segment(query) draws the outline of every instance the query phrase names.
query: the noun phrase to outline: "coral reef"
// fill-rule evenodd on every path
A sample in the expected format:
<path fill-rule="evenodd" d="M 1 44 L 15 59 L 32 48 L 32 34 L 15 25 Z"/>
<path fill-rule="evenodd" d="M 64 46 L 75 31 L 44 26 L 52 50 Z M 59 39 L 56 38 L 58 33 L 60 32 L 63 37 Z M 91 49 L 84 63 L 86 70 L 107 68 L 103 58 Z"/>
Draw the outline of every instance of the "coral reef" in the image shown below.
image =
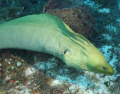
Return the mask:
<path fill-rule="evenodd" d="M 80 5 L 84 4 L 84 0 L 59 0 L 59 7 L 58 5 L 59 9 L 66 8 L 72 8 L 82 6 Z"/>
<path fill-rule="evenodd" d="M 42 13 L 43 11 L 43 9 L 45 2 L 44 0 L 0 0 L 0 8 L 1 6 L 0 15 L 0 22 L 4 20 L 6 21 L 11 20 L 15 18 L 16 18 L 27 15 L 34 14 Z"/>
<path fill-rule="evenodd" d="M 50 9 L 50 10 L 55 9 L 59 9 L 68 8 L 72 8 L 81 6 L 84 2 L 84 0 L 49 0 L 49 2 L 45 4 L 44 9 L 46 11 Z"/>
<path fill-rule="evenodd" d="M 0 53 L 0 86 L 1 84 L 0 90 L 0 94 L 7 94 L 5 93 L 14 94 L 48 94 L 49 91 L 49 94 L 63 94 L 63 92 L 66 92 L 70 93 L 71 91 L 69 89 L 69 85 L 68 85 L 65 83 L 63 84 L 58 81 L 54 80 L 55 79 L 50 78 L 45 75 L 44 74 L 41 70 L 38 70 L 34 68 L 25 61 L 19 57 L 17 56 L 12 55 L 9 51 L 7 51 L 3 53 Z M 55 85 L 56 82 L 57 85 Z"/>
<path fill-rule="evenodd" d="M 48 3 L 46 3 L 44 7 L 44 11 L 46 11 L 50 9 L 52 9 L 50 10 L 58 8 L 59 0 L 49 0 Z"/>
<path fill-rule="evenodd" d="M 96 2 L 95 3 L 101 4 L 103 7 L 110 7 L 114 5 L 115 5 L 116 1 L 114 0 L 91 0 Z"/>
<path fill-rule="evenodd" d="M 46 13 L 51 14 L 57 16 L 62 20 L 73 29 L 73 31 L 77 32 L 75 33 L 79 33 L 81 34 L 87 38 L 90 39 L 91 35 L 92 36 L 95 25 L 95 21 L 94 18 L 83 9 L 82 8 L 74 7 L 76 8 L 68 9 L 63 9 L 57 10 L 59 9 L 50 10 L 46 11 Z"/>

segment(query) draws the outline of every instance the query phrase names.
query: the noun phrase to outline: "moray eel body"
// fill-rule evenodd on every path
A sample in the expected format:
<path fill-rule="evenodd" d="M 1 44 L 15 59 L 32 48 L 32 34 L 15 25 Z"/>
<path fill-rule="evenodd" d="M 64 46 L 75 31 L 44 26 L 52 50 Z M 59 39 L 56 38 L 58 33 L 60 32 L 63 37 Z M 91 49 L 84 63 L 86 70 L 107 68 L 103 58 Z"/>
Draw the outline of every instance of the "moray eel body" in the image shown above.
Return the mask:
<path fill-rule="evenodd" d="M 85 70 L 108 75 L 112 75 L 114 71 L 113 69 L 106 60 L 105 58 L 99 50 L 93 45 L 84 37 L 81 35 L 76 33 L 71 29 L 62 21 L 58 18 L 52 15 L 46 14 L 41 14 L 37 15 L 31 15 L 19 18 L 12 21 L 7 22 L 0 24 L 0 49 L 11 48 L 21 49 L 30 50 L 48 53 L 49 54 L 51 54 L 59 58 L 64 62 L 65 62 L 67 66 L 76 68 L 77 69 Z"/>

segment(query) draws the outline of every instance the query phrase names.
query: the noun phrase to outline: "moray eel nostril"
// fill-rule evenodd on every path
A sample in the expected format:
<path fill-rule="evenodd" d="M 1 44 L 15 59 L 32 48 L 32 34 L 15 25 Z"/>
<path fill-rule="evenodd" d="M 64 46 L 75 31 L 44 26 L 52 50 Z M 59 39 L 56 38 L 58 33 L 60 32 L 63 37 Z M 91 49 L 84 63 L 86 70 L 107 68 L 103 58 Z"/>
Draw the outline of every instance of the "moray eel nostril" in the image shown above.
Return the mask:
<path fill-rule="evenodd" d="M 43 52 L 54 55 L 62 60 L 67 66 L 76 68 L 77 69 L 95 72 L 98 73 L 100 73 L 108 75 L 112 75 L 114 71 L 113 69 L 106 60 L 102 53 L 83 36 L 74 32 L 71 28 L 58 18 L 52 15 L 46 14 L 40 14 L 38 15 L 31 15 L 23 17 L 7 22 L 0 24 L 0 49 L 10 48 L 21 49 L 30 50 L 34 51 Z"/>

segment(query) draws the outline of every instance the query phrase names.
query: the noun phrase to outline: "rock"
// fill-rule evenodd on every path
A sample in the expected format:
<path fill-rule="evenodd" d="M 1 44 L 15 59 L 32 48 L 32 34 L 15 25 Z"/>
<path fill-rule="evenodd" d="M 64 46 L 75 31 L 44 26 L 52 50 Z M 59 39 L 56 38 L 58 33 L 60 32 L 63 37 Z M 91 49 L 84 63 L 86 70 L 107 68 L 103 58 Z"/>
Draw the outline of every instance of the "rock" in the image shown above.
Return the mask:
<path fill-rule="evenodd" d="M 47 2 L 44 6 L 44 11 L 46 11 L 50 9 L 52 9 L 50 10 L 54 9 L 58 8 L 59 3 L 58 2 L 60 1 L 56 0 L 49 0 L 48 3 Z"/>
<path fill-rule="evenodd" d="M 74 32 L 79 33 L 86 37 L 87 39 L 91 39 L 89 38 L 93 35 L 93 31 L 95 26 L 95 21 L 93 17 L 83 9 L 78 7 L 74 7 L 76 8 L 68 9 L 58 9 L 60 10 L 56 9 L 46 11 L 47 14 L 51 14 L 56 16 L 60 18 L 62 20 L 74 30 L 72 31 L 76 31 Z"/>

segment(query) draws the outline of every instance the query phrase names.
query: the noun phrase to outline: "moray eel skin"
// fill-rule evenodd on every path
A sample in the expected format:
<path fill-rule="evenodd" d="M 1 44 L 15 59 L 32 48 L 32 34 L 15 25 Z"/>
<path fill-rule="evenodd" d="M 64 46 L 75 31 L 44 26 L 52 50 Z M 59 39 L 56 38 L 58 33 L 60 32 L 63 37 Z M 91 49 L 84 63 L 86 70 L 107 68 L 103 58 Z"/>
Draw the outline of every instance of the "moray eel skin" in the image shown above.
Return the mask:
<path fill-rule="evenodd" d="M 55 56 L 61 59 L 67 66 L 76 68 L 77 69 L 95 72 L 98 73 L 100 73 L 108 75 L 112 75 L 114 72 L 113 68 L 112 68 L 106 60 L 102 53 L 92 44 L 84 37 L 83 36 L 79 34 L 74 32 L 71 28 L 58 18 L 52 15 L 46 14 L 41 14 L 37 15 L 31 15 L 23 17 L 10 21 L 0 24 L 0 49 L 10 48 L 21 49 L 30 50 L 34 51 L 43 52 L 54 55 Z"/>

